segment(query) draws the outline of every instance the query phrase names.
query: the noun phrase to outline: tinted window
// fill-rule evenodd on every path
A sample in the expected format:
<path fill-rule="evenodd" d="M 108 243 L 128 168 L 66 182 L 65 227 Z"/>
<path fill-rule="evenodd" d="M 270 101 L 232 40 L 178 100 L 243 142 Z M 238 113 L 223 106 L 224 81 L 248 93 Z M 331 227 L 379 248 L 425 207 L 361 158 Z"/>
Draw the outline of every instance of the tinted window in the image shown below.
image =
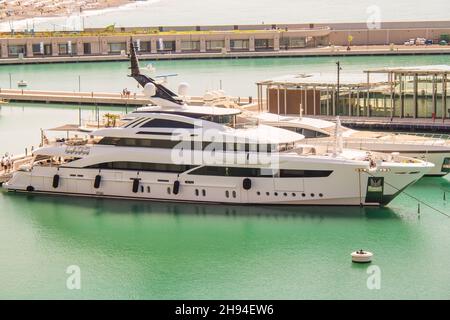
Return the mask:
<path fill-rule="evenodd" d="M 234 177 L 272 177 L 274 173 L 272 169 L 258 168 L 230 167 L 208 166 L 203 166 L 189 173 L 195 175 L 227 176 Z M 315 177 L 325 177 L 329 176 L 333 172 L 330 170 L 295 170 L 281 169 L 279 176 L 287 178 L 292 177 L 300 177 L 304 178 Z"/>
<path fill-rule="evenodd" d="M 327 177 L 333 172 L 330 170 L 295 170 L 281 169 L 280 172 L 280 177 L 302 177 L 306 178 L 313 177 Z"/>
<path fill-rule="evenodd" d="M 140 127 L 143 128 L 149 127 L 158 128 L 177 128 L 194 129 L 194 125 L 192 124 L 179 121 L 170 120 L 166 119 L 154 119 L 145 123 Z"/>
<path fill-rule="evenodd" d="M 186 165 L 152 163 L 132 162 L 116 161 L 118 162 L 108 162 L 92 165 L 85 168 L 106 169 L 124 170 L 143 171 L 168 172 L 180 173 L 193 168 L 196 166 Z"/>
<path fill-rule="evenodd" d="M 162 148 L 172 148 L 176 146 L 180 141 L 165 140 L 159 139 L 145 139 L 123 138 L 116 138 L 106 137 L 100 140 L 98 144 L 103 145 L 125 146 L 130 147 L 141 147 Z"/>
<path fill-rule="evenodd" d="M 204 166 L 197 169 L 188 174 L 199 175 L 224 176 L 241 177 L 259 177 L 263 176 L 272 177 L 272 172 L 271 170 L 256 168 L 231 167 L 208 166 Z"/>

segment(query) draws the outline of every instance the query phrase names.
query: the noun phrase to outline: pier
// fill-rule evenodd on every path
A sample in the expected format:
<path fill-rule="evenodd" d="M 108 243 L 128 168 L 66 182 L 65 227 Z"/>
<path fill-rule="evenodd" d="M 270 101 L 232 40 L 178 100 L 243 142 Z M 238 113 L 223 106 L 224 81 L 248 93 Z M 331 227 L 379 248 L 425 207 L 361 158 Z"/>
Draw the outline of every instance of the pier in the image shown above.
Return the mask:
<path fill-rule="evenodd" d="M 50 103 L 66 104 L 85 105 L 95 105 L 118 106 L 124 107 L 129 106 L 134 107 L 138 107 L 149 104 L 150 100 L 141 93 L 132 94 L 125 96 L 120 93 L 102 92 L 85 92 L 63 91 L 28 90 L 20 89 L 6 89 L 0 88 L 0 99 L 12 102 L 27 102 Z M 249 102 L 255 103 L 257 101 L 251 97 L 227 97 L 227 100 L 240 105 L 250 104 Z M 189 97 L 189 102 L 195 104 L 204 104 L 205 102 L 204 97 L 196 96 Z"/>
<path fill-rule="evenodd" d="M 80 92 L 58 91 L 27 90 L 17 89 L 2 89 L 0 91 L 0 99 L 7 100 L 13 102 L 29 102 L 52 103 L 66 104 L 95 105 L 127 106 L 140 106 L 148 104 L 149 100 L 145 98 L 142 94 L 132 94 L 129 96 L 125 96 L 118 93 L 94 92 Z"/>

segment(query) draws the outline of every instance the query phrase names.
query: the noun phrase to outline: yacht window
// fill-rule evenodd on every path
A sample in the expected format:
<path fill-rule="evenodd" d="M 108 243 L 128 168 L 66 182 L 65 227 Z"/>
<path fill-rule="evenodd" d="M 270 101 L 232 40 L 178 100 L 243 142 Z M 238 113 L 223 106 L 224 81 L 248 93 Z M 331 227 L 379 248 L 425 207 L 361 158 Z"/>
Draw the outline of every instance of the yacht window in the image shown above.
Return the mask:
<path fill-rule="evenodd" d="M 123 138 L 105 137 L 98 142 L 99 145 L 112 145 L 116 146 L 137 147 L 162 148 L 168 148 L 170 149 L 175 147 L 181 141 L 174 141 L 167 139 L 168 140 L 160 139 L 145 139 Z"/>
<path fill-rule="evenodd" d="M 161 132 L 145 131 L 140 131 L 135 134 L 151 135 L 172 135 L 172 133 L 170 132 Z"/>
<path fill-rule="evenodd" d="M 132 162 L 128 162 L 118 161 L 116 162 L 109 162 L 101 163 L 89 166 L 84 168 L 107 169 L 124 170 L 143 171 L 166 172 L 181 173 L 185 171 L 189 170 L 195 167 L 190 165 L 182 165 L 163 163 L 152 163 Z"/>
<path fill-rule="evenodd" d="M 200 113 L 186 112 L 179 111 L 177 112 L 171 112 L 171 114 L 186 116 L 192 118 L 200 119 L 230 126 L 232 126 L 235 121 L 236 114 L 228 115 L 213 115 Z M 151 112 L 152 113 L 164 113 L 164 111 L 159 111 L 154 110 L 150 111 L 147 111 L 147 113 Z M 146 113 L 146 111 L 140 111 L 140 113 Z"/>
<path fill-rule="evenodd" d="M 287 127 L 289 126 L 284 127 L 282 126 L 281 128 L 285 129 L 301 134 L 305 136 L 305 138 L 310 138 L 329 137 L 329 135 L 321 132 L 308 129 L 293 127 Z"/>
<path fill-rule="evenodd" d="M 157 128 L 177 128 L 194 129 L 194 124 L 179 121 L 164 119 L 153 119 L 149 121 L 148 121 L 139 127 L 144 128 L 150 127 Z"/>
<path fill-rule="evenodd" d="M 204 166 L 192 171 L 187 174 L 198 175 L 225 176 L 236 177 L 272 177 L 273 174 L 271 169 L 250 168 L 238 167 L 230 167 L 208 166 Z"/>
<path fill-rule="evenodd" d="M 301 177 L 305 178 L 316 177 L 327 177 L 334 171 L 328 170 L 296 170 L 284 169 L 280 169 L 280 177 L 286 177 L 284 178 L 295 177 Z"/>

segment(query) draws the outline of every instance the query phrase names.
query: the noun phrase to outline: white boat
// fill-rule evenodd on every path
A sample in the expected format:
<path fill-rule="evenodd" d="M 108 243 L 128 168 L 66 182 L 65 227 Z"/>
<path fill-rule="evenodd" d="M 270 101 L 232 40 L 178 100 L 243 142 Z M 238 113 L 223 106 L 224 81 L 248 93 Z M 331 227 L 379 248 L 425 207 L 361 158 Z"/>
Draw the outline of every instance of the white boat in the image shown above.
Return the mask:
<path fill-rule="evenodd" d="M 436 165 L 427 175 L 443 176 L 450 172 L 450 140 L 443 138 L 433 138 L 422 136 L 413 135 L 354 130 L 340 125 L 340 128 L 344 147 L 348 148 L 388 153 L 397 152 L 403 156 L 415 158 L 427 161 Z M 317 145 L 332 145 L 335 138 L 335 123 L 329 121 L 301 116 L 286 116 L 269 113 L 247 113 L 248 117 L 255 119 L 265 124 L 286 129 L 303 134 L 307 138 L 305 142 Z"/>
<path fill-rule="evenodd" d="M 2 186 L 9 191 L 130 199 L 234 204 L 271 205 L 386 205 L 405 188 L 418 180 L 434 166 L 430 163 L 393 154 L 374 153 L 367 151 L 344 149 L 338 136 L 332 146 L 323 145 L 315 146 L 304 143 L 304 136 L 295 132 L 261 124 L 236 123 L 241 110 L 208 106 L 189 106 L 178 96 L 162 85 L 147 76 L 140 74 L 133 46 L 131 44 L 131 74 L 142 86 L 154 105 L 139 109 L 123 118 L 121 127 L 99 129 L 88 133 L 90 138 L 62 140 L 46 143 L 44 147 L 35 150 L 32 163 L 15 172 L 10 180 Z"/>
<path fill-rule="evenodd" d="M 22 80 L 21 80 L 17 82 L 18 87 L 26 87 L 28 85 L 26 81 Z"/>
<path fill-rule="evenodd" d="M 423 161 L 397 156 L 360 151 L 311 146 L 302 143 L 303 136 L 286 130 L 263 125 L 244 128 L 234 128 L 228 125 L 228 120 L 234 121 L 237 110 L 209 107 L 201 113 L 197 110 L 181 111 L 177 113 L 147 112 L 133 114 L 133 119 L 121 127 L 100 129 L 90 133 L 94 138 L 83 142 L 70 140 L 50 143 L 34 151 L 34 158 L 31 164 L 14 173 L 11 179 L 2 186 L 11 191 L 97 197 L 196 202 L 247 204 L 310 205 L 386 205 L 402 190 L 422 177 L 433 165 Z M 203 115 L 219 122 L 203 120 Z"/>

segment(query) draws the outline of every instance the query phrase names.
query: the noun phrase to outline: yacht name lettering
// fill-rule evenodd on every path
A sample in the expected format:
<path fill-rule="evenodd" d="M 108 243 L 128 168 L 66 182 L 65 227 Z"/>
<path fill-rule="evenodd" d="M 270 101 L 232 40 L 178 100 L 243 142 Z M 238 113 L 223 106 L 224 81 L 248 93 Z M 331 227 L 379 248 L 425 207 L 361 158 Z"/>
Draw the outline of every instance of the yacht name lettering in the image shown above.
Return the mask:
<path fill-rule="evenodd" d="M 68 154 L 74 154 L 85 155 L 89 155 L 90 151 L 90 149 L 89 147 L 81 146 L 67 146 L 65 152 Z"/>

